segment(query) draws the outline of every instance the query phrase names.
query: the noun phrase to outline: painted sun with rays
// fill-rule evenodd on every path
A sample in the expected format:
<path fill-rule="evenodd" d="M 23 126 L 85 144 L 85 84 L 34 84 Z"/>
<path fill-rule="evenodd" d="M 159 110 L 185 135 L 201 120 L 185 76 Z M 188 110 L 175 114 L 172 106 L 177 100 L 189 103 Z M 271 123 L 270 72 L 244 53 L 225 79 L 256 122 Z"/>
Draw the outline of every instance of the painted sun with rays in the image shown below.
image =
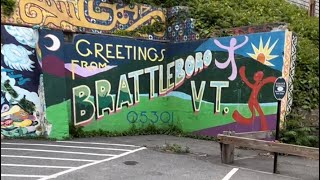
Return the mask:
<path fill-rule="evenodd" d="M 270 61 L 278 57 L 278 55 L 271 55 L 272 52 L 278 41 L 277 39 L 270 47 L 270 43 L 271 39 L 270 37 L 265 45 L 264 44 L 262 39 L 260 36 L 260 40 L 259 47 L 258 49 L 252 42 L 251 44 L 254 51 L 254 53 L 247 53 L 249 56 L 263 64 L 269 66 L 273 66 L 275 65 L 268 61 Z"/>

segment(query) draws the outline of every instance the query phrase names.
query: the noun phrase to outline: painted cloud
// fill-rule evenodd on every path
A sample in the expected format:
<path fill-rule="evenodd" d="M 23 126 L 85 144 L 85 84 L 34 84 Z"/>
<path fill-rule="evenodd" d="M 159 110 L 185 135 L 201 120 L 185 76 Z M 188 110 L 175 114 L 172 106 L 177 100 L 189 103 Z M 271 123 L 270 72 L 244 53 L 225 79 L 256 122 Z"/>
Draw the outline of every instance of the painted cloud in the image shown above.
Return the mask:
<path fill-rule="evenodd" d="M 3 98 L 1 94 L 1 105 L 4 104 L 5 101 L 4 96 Z"/>
<path fill-rule="evenodd" d="M 39 35 L 37 31 L 32 29 L 33 28 L 19 27 L 14 26 L 6 25 L 4 26 L 7 32 L 11 35 L 20 43 L 24 45 L 27 45 L 32 48 L 35 48 L 39 38 Z"/>
<path fill-rule="evenodd" d="M 19 101 L 25 96 L 26 99 L 34 103 L 36 107 L 36 109 L 39 109 L 40 107 L 40 99 L 37 93 L 33 92 L 29 92 L 29 91 L 24 89 L 17 86 L 15 86 L 16 82 L 16 80 L 12 78 L 8 77 L 6 72 L 1 72 L 1 85 L 3 85 L 8 79 L 9 81 L 9 83 L 13 89 L 17 92 L 18 96 L 16 99 L 13 99 L 9 93 L 5 92 L 5 97 L 9 102 L 10 100 L 14 103 Z M 2 66 L 1 69 L 3 68 Z"/>
<path fill-rule="evenodd" d="M 30 71 L 34 71 L 31 69 L 35 67 L 31 64 L 35 64 L 34 63 L 29 57 L 32 53 L 33 52 L 29 51 L 22 46 L 17 46 L 13 44 L 6 44 L 2 46 L 1 52 L 4 56 L 4 63 L 11 68 L 14 69 L 22 71 L 25 70 Z"/>

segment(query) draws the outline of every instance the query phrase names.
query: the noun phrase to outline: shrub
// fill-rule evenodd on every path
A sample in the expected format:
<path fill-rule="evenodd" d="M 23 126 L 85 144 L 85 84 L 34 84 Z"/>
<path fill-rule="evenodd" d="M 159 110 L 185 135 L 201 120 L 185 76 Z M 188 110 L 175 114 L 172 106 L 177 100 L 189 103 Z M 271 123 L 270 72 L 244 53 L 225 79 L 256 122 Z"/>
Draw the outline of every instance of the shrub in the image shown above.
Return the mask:
<path fill-rule="evenodd" d="M 2 13 L 8 16 L 13 13 L 15 8 L 16 0 L 1 0 L 1 10 L 4 12 Z"/>

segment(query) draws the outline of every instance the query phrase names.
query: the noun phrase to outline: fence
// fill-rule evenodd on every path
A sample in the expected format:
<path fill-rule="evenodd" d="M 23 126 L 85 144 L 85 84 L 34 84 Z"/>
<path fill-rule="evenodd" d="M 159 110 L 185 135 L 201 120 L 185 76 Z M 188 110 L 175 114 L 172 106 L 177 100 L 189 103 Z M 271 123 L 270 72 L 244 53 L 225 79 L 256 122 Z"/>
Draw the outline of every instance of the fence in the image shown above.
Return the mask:
<path fill-rule="evenodd" d="M 286 0 L 301 7 L 308 9 L 310 17 L 311 16 L 318 16 L 319 18 L 319 0 Z"/>

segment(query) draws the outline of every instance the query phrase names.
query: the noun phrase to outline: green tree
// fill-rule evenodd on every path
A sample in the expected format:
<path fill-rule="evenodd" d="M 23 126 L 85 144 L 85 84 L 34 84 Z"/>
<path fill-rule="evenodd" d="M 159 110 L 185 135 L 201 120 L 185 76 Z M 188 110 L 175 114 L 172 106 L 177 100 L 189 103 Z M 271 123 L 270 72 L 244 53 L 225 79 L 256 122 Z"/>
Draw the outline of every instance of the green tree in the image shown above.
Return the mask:
<path fill-rule="evenodd" d="M 1 9 L 3 13 L 3 14 L 8 16 L 11 15 L 14 11 L 16 5 L 16 1 L 14 0 L 1 0 Z"/>

